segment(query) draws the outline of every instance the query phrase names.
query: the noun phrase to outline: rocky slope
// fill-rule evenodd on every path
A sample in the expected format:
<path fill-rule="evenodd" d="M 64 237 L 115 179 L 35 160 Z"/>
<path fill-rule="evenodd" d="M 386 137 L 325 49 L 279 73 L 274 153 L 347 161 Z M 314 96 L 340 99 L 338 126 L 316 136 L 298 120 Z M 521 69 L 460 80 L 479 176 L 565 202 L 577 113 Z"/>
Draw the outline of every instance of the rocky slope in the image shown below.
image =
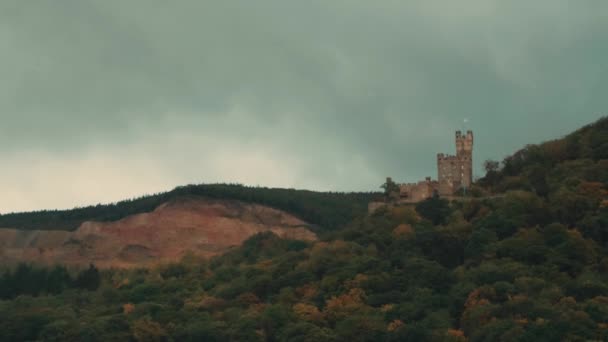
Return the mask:
<path fill-rule="evenodd" d="M 234 201 L 227 201 L 192 199 L 180 199 L 162 205 L 152 212 L 130 216 L 115 222 L 84 222 L 75 232 L 61 231 L 26 231 L 0 227 L 0 262 L 5 264 L 23 261 L 50 264 L 58 263 L 75 265 L 93 263 L 99 267 L 128 267 L 141 266 L 176 260 L 189 252 L 203 256 L 212 256 L 223 252 L 237 245 L 258 232 L 271 231 L 282 237 L 312 241 L 316 239 L 316 235 L 310 231 L 307 223 L 287 213 L 268 207 Z"/>

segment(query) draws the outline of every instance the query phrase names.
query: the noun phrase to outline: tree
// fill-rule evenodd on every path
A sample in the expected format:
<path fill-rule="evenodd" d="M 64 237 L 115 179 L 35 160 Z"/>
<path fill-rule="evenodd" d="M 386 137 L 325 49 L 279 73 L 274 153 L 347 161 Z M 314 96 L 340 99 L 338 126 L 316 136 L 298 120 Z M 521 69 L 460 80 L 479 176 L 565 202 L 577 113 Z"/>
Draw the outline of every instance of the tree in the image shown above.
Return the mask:
<path fill-rule="evenodd" d="M 540 196 L 547 196 L 550 190 L 549 186 L 547 183 L 546 179 L 549 169 L 543 166 L 539 165 L 535 165 L 529 170 L 528 177 L 529 182 L 534 192 Z"/>
<path fill-rule="evenodd" d="M 168 341 L 168 334 L 158 322 L 153 321 L 148 317 L 135 321 L 132 325 L 132 334 L 136 341 L 141 342 Z"/>
<path fill-rule="evenodd" d="M 444 224 L 449 216 L 450 212 L 449 202 L 447 200 L 439 198 L 440 197 L 436 195 L 419 203 L 416 207 L 416 211 L 423 217 L 431 221 L 435 225 Z"/>
<path fill-rule="evenodd" d="M 473 231 L 464 251 L 466 258 L 477 259 L 483 259 L 484 253 L 488 250 L 490 245 L 498 240 L 496 233 L 492 230 L 485 228 L 480 228 Z"/>
<path fill-rule="evenodd" d="M 486 173 L 497 172 L 499 169 L 500 163 L 497 161 L 492 160 L 488 159 L 489 160 L 484 161 L 483 166 L 486 172 Z"/>
<path fill-rule="evenodd" d="M 483 164 L 484 169 L 486 173 L 483 179 L 480 180 L 480 184 L 491 186 L 495 186 L 499 182 L 500 178 L 500 163 L 496 161 L 492 160 L 486 160 Z"/>
<path fill-rule="evenodd" d="M 56 294 L 60 293 L 71 285 L 72 279 L 69 274 L 67 270 L 64 266 L 56 266 L 48 273 L 47 284 L 47 292 L 52 294 Z"/>
<path fill-rule="evenodd" d="M 385 198 L 388 200 L 395 196 L 396 195 L 394 194 L 399 192 L 399 186 L 389 177 L 388 176 L 385 183 L 380 186 L 384 191 Z"/>
<path fill-rule="evenodd" d="M 76 287 L 89 290 L 90 291 L 96 291 L 100 284 L 101 278 L 98 269 L 92 264 L 90 264 L 89 268 L 79 273 L 75 282 Z"/>

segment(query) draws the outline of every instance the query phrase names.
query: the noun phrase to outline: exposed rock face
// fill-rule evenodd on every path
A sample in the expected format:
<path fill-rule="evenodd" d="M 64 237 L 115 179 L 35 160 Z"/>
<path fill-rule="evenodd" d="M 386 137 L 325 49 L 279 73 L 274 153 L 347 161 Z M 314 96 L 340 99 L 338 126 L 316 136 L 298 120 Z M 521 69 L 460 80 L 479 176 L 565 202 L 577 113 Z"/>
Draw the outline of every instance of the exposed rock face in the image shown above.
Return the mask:
<path fill-rule="evenodd" d="M 161 205 L 153 212 L 134 215 L 115 222 L 84 222 L 75 232 L 59 231 L 27 231 L 11 229 L 0 229 L 0 263 L 10 263 L 22 261 L 50 264 L 58 263 L 75 265 L 93 263 L 99 267 L 123 267 L 144 266 L 161 262 L 177 260 L 189 251 L 197 255 L 210 256 L 224 252 L 233 246 L 239 245 L 250 236 L 260 232 L 271 231 L 281 237 L 311 241 L 316 240 L 316 235 L 308 229 L 308 224 L 289 214 L 269 207 L 233 201 L 224 201 L 193 199 L 183 199 Z"/>

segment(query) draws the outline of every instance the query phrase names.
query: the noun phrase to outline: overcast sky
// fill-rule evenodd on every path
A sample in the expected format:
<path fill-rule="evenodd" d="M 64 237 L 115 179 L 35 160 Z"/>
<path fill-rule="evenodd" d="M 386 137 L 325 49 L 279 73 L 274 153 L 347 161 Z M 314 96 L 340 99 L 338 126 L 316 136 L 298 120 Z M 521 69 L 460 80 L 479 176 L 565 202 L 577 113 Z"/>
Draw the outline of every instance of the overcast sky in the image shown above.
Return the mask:
<path fill-rule="evenodd" d="M 4 0 L 0 2 L 0 212 L 72 207 L 107 202 L 166 190 L 187 183 L 238 182 L 245 184 L 325 190 L 376 190 L 388 174 L 400 181 L 415 181 L 427 175 L 436 176 L 436 152 L 454 153 L 454 131 L 464 126 L 475 131 L 475 174 L 481 176 L 483 159 L 500 159 L 524 145 L 561 136 L 608 113 L 608 1 L 516 0 L 405 1 L 401 0 L 287 0 L 123 1 L 44 0 L 40 1 Z"/>

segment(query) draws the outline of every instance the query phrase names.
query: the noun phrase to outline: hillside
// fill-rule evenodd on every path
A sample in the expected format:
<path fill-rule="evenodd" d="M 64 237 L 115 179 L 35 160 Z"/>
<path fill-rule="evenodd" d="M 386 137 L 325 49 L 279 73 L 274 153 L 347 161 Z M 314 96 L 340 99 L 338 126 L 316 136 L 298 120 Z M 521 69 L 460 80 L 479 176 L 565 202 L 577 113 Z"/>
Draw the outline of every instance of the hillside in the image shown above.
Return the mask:
<path fill-rule="evenodd" d="M 56 264 L 85 266 L 92 262 L 99 267 L 144 267 L 178 260 L 187 254 L 204 257 L 208 257 L 222 253 L 240 244 L 252 235 L 263 232 L 272 232 L 282 237 L 307 241 L 315 241 L 317 236 L 308 229 L 312 227 L 305 222 L 287 213 L 261 205 L 244 203 L 232 200 L 204 200 L 197 198 L 175 200 L 162 204 L 152 212 L 133 215 L 114 222 L 85 222 L 75 231 L 53 231 L 0 229 L 0 263 L 7 265 L 22 262 L 32 262 L 50 265 Z"/>
<path fill-rule="evenodd" d="M 379 193 L 344 193 L 258 187 L 251 187 L 235 184 L 202 184 L 182 186 L 168 192 L 143 197 L 111 204 L 91 206 L 66 210 L 52 210 L 22 213 L 11 213 L 0 215 L 0 227 L 24 230 L 75 230 L 86 221 L 105 222 L 116 221 L 132 215 L 151 212 L 164 203 L 181 198 L 196 197 L 206 199 L 212 199 L 233 200 L 264 205 L 289 212 L 310 223 L 329 230 L 338 228 L 349 222 L 354 218 L 366 214 L 367 204 L 371 199 L 378 197 Z"/>
<path fill-rule="evenodd" d="M 320 241 L 285 240 L 270 231 L 253 235 L 240 246 L 209 260 L 188 256 L 173 264 L 126 270 L 109 269 L 98 272 L 94 267 L 77 274 L 61 269 L 21 267 L 0 276 L 0 324 L 0 341 L 42 340 L 235 341 L 608 341 L 608 158 L 602 152 L 608 141 L 606 118 L 564 137 L 539 145 L 530 145 L 508 157 L 476 184 L 477 193 L 492 195 L 451 202 L 435 197 L 413 206 L 380 209 L 370 216 L 352 214 L 364 196 L 354 198 L 352 203 L 342 202 L 344 213 L 336 216 L 345 223 L 320 235 Z M 317 208 L 320 215 L 335 213 Z M 330 219 L 321 215 L 318 222 Z"/>
<path fill-rule="evenodd" d="M 560 191 L 576 191 L 575 187 L 594 187 L 593 182 L 597 188 L 608 182 L 608 116 L 584 127 L 562 138 L 535 145 L 529 145 L 504 159 L 501 164 L 496 164 L 496 168 L 492 168 L 484 178 L 480 180 L 479 185 L 494 192 L 504 192 L 510 190 L 523 190 L 533 192 L 542 197 L 549 197 L 559 195 Z"/>

